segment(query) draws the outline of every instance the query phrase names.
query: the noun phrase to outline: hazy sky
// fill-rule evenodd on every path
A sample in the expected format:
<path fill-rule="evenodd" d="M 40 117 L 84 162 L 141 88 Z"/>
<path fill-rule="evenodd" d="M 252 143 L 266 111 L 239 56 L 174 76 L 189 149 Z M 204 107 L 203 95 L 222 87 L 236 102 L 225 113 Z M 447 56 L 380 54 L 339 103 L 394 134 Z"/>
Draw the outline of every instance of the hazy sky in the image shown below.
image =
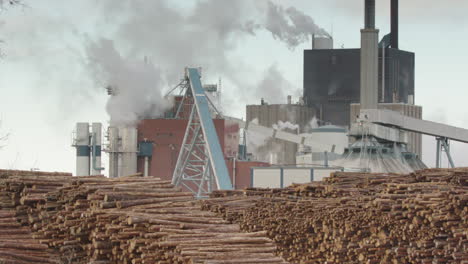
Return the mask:
<path fill-rule="evenodd" d="M 50 171 L 75 171 L 75 151 L 71 146 L 71 135 L 75 123 L 84 121 L 108 123 L 109 117 L 106 108 L 107 96 L 104 87 L 108 81 L 122 82 L 130 67 L 111 68 L 122 61 L 132 66 L 141 62 L 150 63 L 154 78 L 143 78 L 139 86 L 146 87 L 150 81 L 162 93 L 180 81 L 185 66 L 202 66 L 205 82 L 216 82 L 221 77 L 223 84 L 223 108 L 226 113 L 240 117 L 245 116 L 245 104 L 258 103 L 262 96 L 273 102 L 285 102 L 287 93 L 297 98 L 302 92 L 303 50 L 311 47 L 310 40 L 292 48 L 286 36 L 275 35 L 275 27 L 281 27 L 275 19 L 272 24 L 265 15 L 269 3 L 263 0 L 159 1 L 135 1 L 95 0 L 65 1 L 52 0 L 34 1 L 29 0 L 26 8 L 13 8 L 0 12 L 0 38 L 4 41 L 0 47 L 5 55 L 0 62 L 0 135 L 9 132 L 10 136 L 0 151 L 0 168 L 17 169 L 37 168 Z M 411 0 L 400 2 L 400 49 L 416 52 L 416 104 L 422 105 L 425 119 L 468 128 L 468 116 L 465 107 L 468 96 L 468 49 L 468 19 L 465 14 L 468 9 L 468 1 Z M 335 40 L 335 47 L 355 48 L 359 47 L 363 8 L 363 0 L 277 0 L 272 2 L 285 8 L 291 7 L 312 17 L 317 25 L 332 33 Z M 389 0 L 377 2 L 377 24 L 381 37 L 389 32 Z M 468 166 L 468 145 L 453 143 L 452 148 L 457 166 Z M 432 137 L 424 137 L 423 160 L 430 166 L 434 165 L 435 145 Z M 274 92 L 278 87 L 262 87 L 262 83 L 273 75 L 282 92 Z M 115 75 L 102 77 L 103 66 L 109 66 Z M 245 27 L 248 21 L 257 26 L 252 28 Z M 134 105 L 124 105 L 122 109 L 134 109 Z M 108 59 L 109 64 L 95 62 Z M 143 97 L 146 89 L 139 89 Z"/>

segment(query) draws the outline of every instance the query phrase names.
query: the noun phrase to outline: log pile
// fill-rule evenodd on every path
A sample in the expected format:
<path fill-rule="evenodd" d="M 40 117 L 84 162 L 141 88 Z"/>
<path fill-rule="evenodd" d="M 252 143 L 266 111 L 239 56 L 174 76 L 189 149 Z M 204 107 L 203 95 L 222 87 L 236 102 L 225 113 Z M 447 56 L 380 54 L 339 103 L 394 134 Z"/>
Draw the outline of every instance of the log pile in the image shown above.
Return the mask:
<path fill-rule="evenodd" d="M 217 191 L 207 200 L 197 201 L 168 182 L 156 178 L 135 176 L 110 179 L 100 176 L 72 177 L 68 174 L 0 174 L 0 263 L 188 263 L 286 263 L 285 260 L 294 263 L 468 263 L 468 208 L 468 169 L 449 170 L 427 170 L 407 175 L 390 175 L 347 173 L 335 173 L 324 181 L 292 186 L 282 189 L 248 189 L 240 191 Z"/>
<path fill-rule="evenodd" d="M 56 184 L 48 185 L 49 181 L 45 180 L 52 177 L 56 177 L 61 180 L 70 178 L 71 174 L 63 173 L 51 173 L 23 171 L 0 170 L 0 263 L 20 264 L 31 263 L 58 263 L 59 255 L 47 247 L 47 245 L 40 244 L 38 240 L 35 240 L 29 227 L 20 225 L 21 221 L 26 221 L 27 217 L 27 207 L 20 203 L 27 204 L 31 202 L 41 200 L 40 196 L 44 198 L 46 193 L 51 190 L 57 188 L 63 184 Z M 38 181 L 42 184 L 33 184 Z"/>
<path fill-rule="evenodd" d="M 42 245 L 38 241 L 34 239 L 29 228 L 27 227 L 22 227 L 15 219 L 15 210 L 0 209 L 0 263 L 9 264 L 40 263 L 55 263 L 58 258 L 58 255 L 53 253 L 46 245 Z"/>
<path fill-rule="evenodd" d="M 51 176 L 72 176 L 72 174 L 67 172 L 49 172 L 26 170 L 10 170 L 0 169 L 0 178 L 8 178 L 14 176 L 46 176 L 44 177 Z"/>
<path fill-rule="evenodd" d="M 0 183 L 0 188 L 10 200 L 9 204 L 15 212 L 18 221 L 32 230 L 34 239 L 60 255 L 59 263 L 94 263 L 98 264 L 111 263 L 287 263 L 282 259 L 274 254 L 277 249 L 272 240 L 266 237 L 266 232 L 241 232 L 238 224 L 232 224 L 213 213 L 201 210 L 199 202 L 193 199 L 192 195 L 172 186 L 169 182 L 150 177 L 126 177 L 110 179 L 99 176 L 80 177 L 52 176 L 45 180 L 38 176 L 16 177 L 4 178 Z"/>
<path fill-rule="evenodd" d="M 218 191 L 213 193 L 211 199 L 203 201 L 203 208 L 216 213 L 231 222 L 239 223 L 242 230 L 252 232 L 265 231 L 278 247 L 278 254 L 291 263 L 468 263 L 468 184 L 468 169 L 456 169 L 452 170 L 427 170 L 405 175 L 362 174 L 354 173 L 336 173 L 322 182 L 297 185 L 282 189 L 249 189 L 241 191 Z"/>

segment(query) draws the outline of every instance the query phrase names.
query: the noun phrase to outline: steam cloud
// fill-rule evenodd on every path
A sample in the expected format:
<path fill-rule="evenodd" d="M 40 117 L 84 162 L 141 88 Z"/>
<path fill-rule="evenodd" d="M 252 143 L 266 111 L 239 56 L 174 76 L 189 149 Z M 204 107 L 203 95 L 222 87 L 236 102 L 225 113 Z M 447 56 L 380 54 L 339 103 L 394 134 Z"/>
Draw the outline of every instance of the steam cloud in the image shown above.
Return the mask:
<path fill-rule="evenodd" d="M 305 133 L 311 133 L 313 129 L 315 129 L 319 127 L 318 119 L 317 119 L 315 115 L 308 123 L 305 127 L 304 130 Z"/>
<path fill-rule="evenodd" d="M 294 130 L 298 131 L 299 130 L 299 126 L 298 124 L 294 124 L 288 121 L 284 122 L 280 120 L 277 124 L 273 124 L 273 128 L 279 130 L 286 130 L 286 129 L 290 130 Z"/>
<path fill-rule="evenodd" d="M 322 28 L 315 24 L 314 19 L 293 7 L 290 7 L 286 9 L 269 1 L 268 3 L 267 16 L 266 22 L 264 28 L 271 32 L 274 37 L 284 42 L 291 48 L 293 48 L 306 41 L 307 41 L 312 34 L 324 35 L 325 36 L 329 36 L 331 35 Z"/>
<path fill-rule="evenodd" d="M 286 92 L 292 89 L 293 85 L 287 80 L 284 77 L 279 70 L 276 65 L 271 65 L 265 72 L 262 80 L 257 84 L 256 89 L 256 96 L 261 97 L 265 99 L 267 103 L 284 103 L 286 100 Z"/>
<path fill-rule="evenodd" d="M 141 61 L 123 57 L 115 48 L 114 43 L 110 40 L 102 38 L 99 42 L 90 44 L 88 48 L 88 53 L 91 67 L 94 71 L 96 78 L 102 83 L 110 86 L 115 90 L 115 95 L 111 96 L 106 105 L 106 109 L 111 118 L 110 123 L 118 126 L 133 125 L 136 120 L 149 116 L 154 117 L 160 116 L 170 104 L 168 100 L 164 99 L 162 92 L 159 88 L 161 84 L 160 72 L 154 65 L 147 61 L 141 60 Z"/>
<path fill-rule="evenodd" d="M 202 66 L 204 72 L 223 74 L 227 80 L 239 87 L 251 87 L 242 76 L 237 76 L 238 67 L 228 57 L 228 53 L 236 48 L 237 42 L 243 38 L 253 35 L 260 30 L 266 30 L 272 34 L 274 38 L 283 42 L 291 49 L 305 41 L 313 34 L 329 35 L 314 23 L 313 19 L 293 7 L 284 8 L 269 1 L 262 4 L 255 3 L 258 9 L 252 8 L 252 1 L 213 0 L 197 1 L 194 7 L 184 12 L 167 0 L 153 1 L 123 1 L 103 0 L 98 6 L 104 14 L 103 23 L 116 28 L 109 38 L 113 41 L 98 39 L 91 43 L 87 51 L 88 60 L 98 65 L 92 69 L 95 77 L 98 68 L 100 74 L 95 81 L 104 87 L 110 84 L 119 88 L 121 94 L 111 98 L 106 107 L 113 122 L 123 124 L 134 123 L 140 116 L 161 114 L 168 105 L 162 99 L 162 92 L 177 83 L 182 76 L 184 66 Z M 274 95 L 271 99 L 285 99 L 284 89 L 291 86 L 275 66 L 271 66 L 257 88 L 256 96 Z M 145 57 L 157 62 L 157 65 L 141 63 L 137 60 Z M 106 75 L 107 83 L 103 83 L 103 75 Z M 110 17 L 115 21 L 109 22 Z M 266 14 L 263 18 L 261 14 Z"/>

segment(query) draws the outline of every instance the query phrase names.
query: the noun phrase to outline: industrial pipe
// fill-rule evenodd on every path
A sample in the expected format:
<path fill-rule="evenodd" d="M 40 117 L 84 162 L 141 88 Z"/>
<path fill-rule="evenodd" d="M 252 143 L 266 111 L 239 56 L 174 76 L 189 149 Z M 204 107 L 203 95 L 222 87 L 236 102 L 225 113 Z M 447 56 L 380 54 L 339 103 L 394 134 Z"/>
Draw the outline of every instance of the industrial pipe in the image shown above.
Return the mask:
<path fill-rule="evenodd" d="M 149 157 L 147 156 L 145 156 L 144 161 L 144 177 L 148 177 L 149 165 Z"/>
<path fill-rule="evenodd" d="M 233 157 L 233 173 L 232 171 L 233 175 L 233 185 L 235 189 L 236 187 L 236 157 Z"/>

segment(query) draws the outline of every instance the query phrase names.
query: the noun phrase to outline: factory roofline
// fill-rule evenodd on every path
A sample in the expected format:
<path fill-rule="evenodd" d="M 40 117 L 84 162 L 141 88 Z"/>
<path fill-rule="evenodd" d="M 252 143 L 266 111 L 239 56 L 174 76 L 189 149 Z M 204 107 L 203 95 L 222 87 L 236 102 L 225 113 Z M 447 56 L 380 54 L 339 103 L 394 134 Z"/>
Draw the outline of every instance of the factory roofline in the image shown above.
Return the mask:
<path fill-rule="evenodd" d="M 304 53 L 306 51 L 311 51 L 324 52 L 332 50 L 335 51 L 349 51 L 353 50 L 357 51 L 361 49 L 359 48 L 342 48 L 324 49 L 316 49 L 311 48 L 307 49 L 304 49 Z M 403 52 L 413 53 L 414 55 L 414 52 L 401 49 L 397 49 L 390 47 L 386 48 L 388 49 L 397 50 Z M 380 47 L 379 50 L 381 49 Z"/>

